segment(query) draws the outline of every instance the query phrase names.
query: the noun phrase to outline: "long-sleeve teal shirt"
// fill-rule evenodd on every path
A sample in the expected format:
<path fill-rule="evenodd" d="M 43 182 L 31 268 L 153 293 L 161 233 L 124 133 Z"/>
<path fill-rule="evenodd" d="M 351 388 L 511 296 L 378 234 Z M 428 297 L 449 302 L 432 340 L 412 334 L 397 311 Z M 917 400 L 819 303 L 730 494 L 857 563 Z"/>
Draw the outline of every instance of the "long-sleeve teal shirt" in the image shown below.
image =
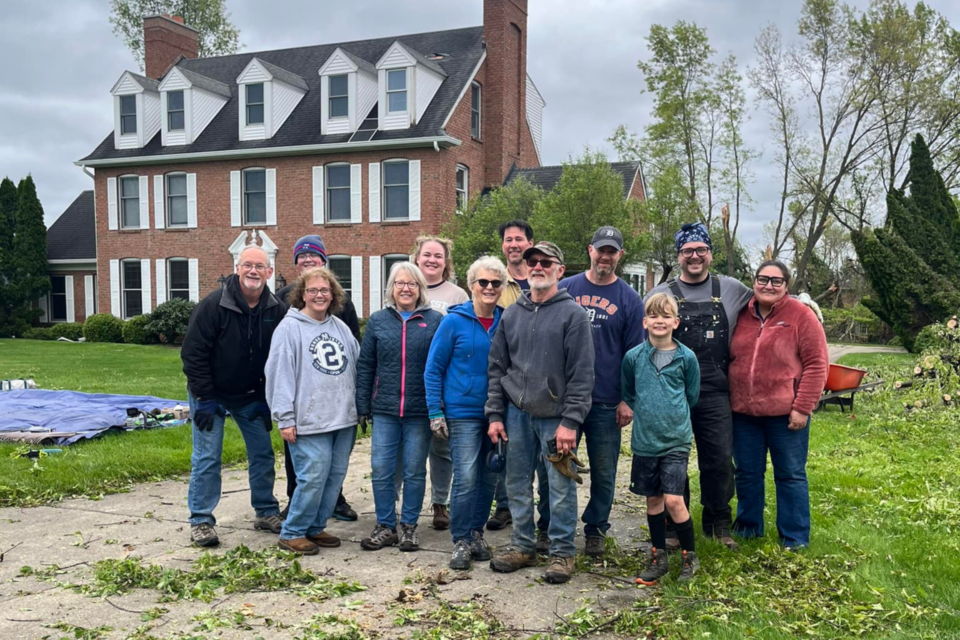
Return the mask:
<path fill-rule="evenodd" d="M 655 349 L 648 340 L 630 350 L 621 364 L 621 387 L 623 399 L 634 411 L 631 448 L 635 455 L 647 457 L 660 457 L 671 451 L 677 450 L 690 451 L 693 433 L 689 410 L 698 402 L 700 387 L 700 367 L 695 355 L 690 349 L 675 341 L 677 352 L 672 362 L 658 371 L 652 360 Z"/>

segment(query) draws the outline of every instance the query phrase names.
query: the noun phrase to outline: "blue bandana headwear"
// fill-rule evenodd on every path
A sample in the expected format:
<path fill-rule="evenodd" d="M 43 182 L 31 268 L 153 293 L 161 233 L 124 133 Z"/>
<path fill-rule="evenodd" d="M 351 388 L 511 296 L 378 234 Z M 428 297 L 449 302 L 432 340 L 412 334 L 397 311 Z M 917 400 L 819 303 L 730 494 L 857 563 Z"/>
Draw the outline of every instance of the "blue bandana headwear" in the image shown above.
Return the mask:
<path fill-rule="evenodd" d="M 680 230 L 675 233 L 675 241 L 677 252 L 679 253 L 683 245 L 690 242 L 704 242 L 712 251 L 712 245 L 709 233 L 707 227 L 701 222 L 684 224 Z"/>

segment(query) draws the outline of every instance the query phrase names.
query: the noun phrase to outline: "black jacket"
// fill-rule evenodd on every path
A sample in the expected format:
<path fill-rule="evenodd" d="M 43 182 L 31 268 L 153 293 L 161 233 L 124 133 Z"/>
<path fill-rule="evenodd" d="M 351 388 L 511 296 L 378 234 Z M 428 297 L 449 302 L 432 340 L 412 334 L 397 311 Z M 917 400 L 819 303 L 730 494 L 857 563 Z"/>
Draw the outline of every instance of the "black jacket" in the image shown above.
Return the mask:
<path fill-rule="evenodd" d="M 286 311 L 285 306 L 265 286 L 257 307 L 251 310 L 242 295 L 238 277 L 231 274 L 223 289 L 214 291 L 202 300 L 192 312 L 181 350 L 181 357 L 189 391 L 195 398 L 214 398 L 223 403 L 256 401 L 265 399 L 264 367 L 268 357 L 273 333 Z"/>
<path fill-rule="evenodd" d="M 361 342 L 360 326 L 355 307 L 348 294 L 342 309 L 333 315 L 341 320 L 346 324 L 357 341 Z M 277 298 L 288 308 L 291 306 L 287 299 L 289 294 L 293 289 L 296 283 L 292 283 L 276 292 Z"/>
<path fill-rule="evenodd" d="M 413 312 L 405 323 L 394 307 L 388 307 L 371 315 L 367 323 L 357 367 L 357 406 L 359 415 L 384 414 L 401 417 L 428 415 L 424 378 L 425 366 L 431 342 L 443 316 L 428 306 L 424 306 Z"/>

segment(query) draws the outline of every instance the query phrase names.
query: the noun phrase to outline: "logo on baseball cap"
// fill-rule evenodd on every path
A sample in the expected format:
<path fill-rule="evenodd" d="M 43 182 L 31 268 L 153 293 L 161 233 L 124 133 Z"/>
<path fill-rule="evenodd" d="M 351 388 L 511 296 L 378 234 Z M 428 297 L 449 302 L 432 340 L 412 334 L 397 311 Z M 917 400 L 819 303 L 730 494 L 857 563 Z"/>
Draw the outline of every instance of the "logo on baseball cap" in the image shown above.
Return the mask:
<path fill-rule="evenodd" d="M 599 249 L 603 247 L 612 247 L 619 251 L 623 250 L 623 238 L 621 233 L 614 226 L 603 226 L 596 231 L 591 242 L 594 249 Z"/>

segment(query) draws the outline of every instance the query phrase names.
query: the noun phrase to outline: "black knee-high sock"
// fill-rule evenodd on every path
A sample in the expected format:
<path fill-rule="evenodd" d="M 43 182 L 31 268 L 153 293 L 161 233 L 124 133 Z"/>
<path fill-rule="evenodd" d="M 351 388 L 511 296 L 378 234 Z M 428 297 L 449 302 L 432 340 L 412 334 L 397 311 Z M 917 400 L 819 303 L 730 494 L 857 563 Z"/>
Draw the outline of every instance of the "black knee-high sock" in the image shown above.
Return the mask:
<path fill-rule="evenodd" d="M 647 517 L 651 538 L 651 542 L 654 548 L 661 550 L 665 548 L 666 522 L 666 511 L 653 515 L 648 513 Z"/>
<path fill-rule="evenodd" d="M 695 551 L 695 540 L 694 531 L 691 518 L 689 518 L 684 522 L 675 524 L 678 539 L 682 550 L 690 552 L 691 551 Z"/>

